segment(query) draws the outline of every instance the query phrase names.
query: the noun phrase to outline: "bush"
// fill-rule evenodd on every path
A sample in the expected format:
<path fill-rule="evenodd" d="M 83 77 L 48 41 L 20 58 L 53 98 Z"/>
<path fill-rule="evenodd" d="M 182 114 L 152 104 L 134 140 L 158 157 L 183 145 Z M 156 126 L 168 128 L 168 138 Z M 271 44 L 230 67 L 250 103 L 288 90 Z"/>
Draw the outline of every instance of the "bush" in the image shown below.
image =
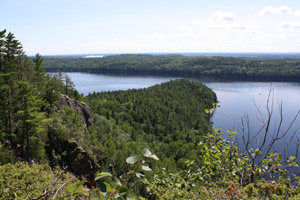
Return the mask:
<path fill-rule="evenodd" d="M 70 185 L 78 180 L 70 174 L 58 169 L 52 170 L 49 166 L 45 165 L 33 164 L 31 166 L 26 163 L 19 162 L 15 164 L 7 164 L 0 166 L 0 195 L 1 199 L 11 199 L 20 200 L 40 197 L 41 195 L 48 196 L 56 196 L 57 199 L 66 199 L 75 197 L 65 189 Z M 61 174 L 60 178 L 57 177 Z M 53 190 L 51 192 L 52 186 Z"/>

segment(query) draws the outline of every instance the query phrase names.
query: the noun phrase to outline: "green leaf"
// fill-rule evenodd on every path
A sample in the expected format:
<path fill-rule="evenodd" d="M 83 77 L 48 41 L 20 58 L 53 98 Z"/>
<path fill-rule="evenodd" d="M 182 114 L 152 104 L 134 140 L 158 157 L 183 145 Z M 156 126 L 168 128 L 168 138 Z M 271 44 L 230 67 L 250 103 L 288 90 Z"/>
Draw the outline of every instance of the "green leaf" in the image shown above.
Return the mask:
<path fill-rule="evenodd" d="M 290 156 L 290 160 L 291 158 L 293 160 L 297 158 L 294 156 Z"/>
<path fill-rule="evenodd" d="M 227 129 L 227 131 L 226 129 L 227 133 L 231 132 L 231 129 Z"/>
<path fill-rule="evenodd" d="M 156 160 L 160 160 L 159 159 L 156 155 L 153 154 L 149 157 L 154 159 Z"/>
<path fill-rule="evenodd" d="M 111 187 L 110 184 L 109 184 L 105 182 L 100 182 L 102 183 L 96 183 L 96 187 L 99 188 L 99 189 L 104 196 L 106 195 L 106 193 L 111 191 Z"/>
<path fill-rule="evenodd" d="M 136 176 L 139 178 L 146 176 L 140 173 L 136 173 Z"/>
<path fill-rule="evenodd" d="M 73 189 L 72 192 L 73 193 L 76 193 L 81 192 L 81 186 L 85 183 L 86 179 L 84 179 L 80 181 L 74 188 L 73 187 L 67 188 L 70 189 L 67 191 L 71 192 L 70 190 L 72 189 Z"/>
<path fill-rule="evenodd" d="M 10 191 L 10 189 L 9 188 L 5 188 L 4 191 L 4 193 L 9 193 Z"/>
<path fill-rule="evenodd" d="M 136 171 L 132 170 L 126 173 L 129 175 L 136 173 L 134 172 Z"/>
<path fill-rule="evenodd" d="M 113 191 L 112 190 L 111 185 L 108 183 L 104 182 L 102 183 L 106 185 L 106 190 L 109 192 Z"/>
<path fill-rule="evenodd" d="M 106 196 L 99 191 L 97 191 L 97 195 L 99 200 L 104 200 L 104 196 Z"/>
<path fill-rule="evenodd" d="M 135 156 L 128 157 L 126 160 L 126 163 L 131 164 L 135 164 L 138 160 L 138 156 L 135 155 Z"/>
<path fill-rule="evenodd" d="M 282 155 L 278 155 L 276 159 L 276 162 L 280 163 L 279 162 L 281 161 L 282 157 Z"/>
<path fill-rule="evenodd" d="M 150 171 L 153 169 L 150 168 L 148 163 L 144 163 L 142 166 L 142 169 L 145 171 Z"/>
<path fill-rule="evenodd" d="M 151 157 L 152 154 L 148 148 L 144 148 L 142 151 L 142 155 L 146 157 Z"/>
<path fill-rule="evenodd" d="M 106 172 L 102 172 L 96 175 L 98 176 L 95 178 L 96 181 L 100 179 L 108 176 L 112 177 L 112 175 L 110 173 Z"/>
<path fill-rule="evenodd" d="M 205 166 L 206 165 L 210 165 L 211 163 L 208 161 L 204 161 Z"/>
<path fill-rule="evenodd" d="M 122 196 L 127 195 L 128 191 L 127 187 L 125 185 L 121 185 L 119 189 L 119 194 Z"/>

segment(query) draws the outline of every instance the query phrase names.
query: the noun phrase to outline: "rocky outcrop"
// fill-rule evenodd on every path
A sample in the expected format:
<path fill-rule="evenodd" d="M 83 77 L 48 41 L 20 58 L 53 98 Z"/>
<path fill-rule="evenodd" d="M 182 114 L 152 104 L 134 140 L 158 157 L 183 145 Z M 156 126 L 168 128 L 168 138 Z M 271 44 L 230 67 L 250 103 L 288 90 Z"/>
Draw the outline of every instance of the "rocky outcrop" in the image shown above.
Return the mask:
<path fill-rule="evenodd" d="M 92 125 L 92 117 L 91 112 L 89 107 L 86 103 L 75 100 L 66 95 L 61 95 L 61 96 L 59 99 L 58 105 L 58 109 L 60 109 L 65 106 L 73 109 L 76 110 L 79 115 L 81 119 L 85 125 L 87 127 Z"/>
<path fill-rule="evenodd" d="M 69 141 L 65 144 L 65 148 L 66 156 L 64 156 L 64 160 L 65 162 L 68 166 L 69 170 L 75 174 L 80 177 L 84 176 L 90 179 L 92 179 L 98 168 L 94 161 L 88 153 L 75 141 Z"/>
<path fill-rule="evenodd" d="M 94 160 L 87 151 L 84 150 L 82 146 L 80 146 L 77 142 L 73 140 L 65 141 L 59 141 L 55 138 L 53 134 L 49 134 L 49 145 L 46 150 L 49 156 L 50 164 L 51 167 L 55 167 L 58 164 L 65 167 L 74 174 L 79 177 L 84 177 L 90 180 L 93 179 L 98 169 L 98 167 Z"/>
<path fill-rule="evenodd" d="M 56 164 L 60 164 L 62 166 L 68 166 L 68 170 L 75 174 L 76 176 L 81 177 L 85 177 L 92 180 L 97 171 L 98 167 L 93 159 L 87 151 L 83 149 L 83 147 L 78 144 L 74 139 L 70 140 L 62 140 L 57 137 L 57 133 L 54 129 L 50 128 L 49 131 L 48 138 L 49 144 L 47 148 L 47 152 L 49 156 L 50 164 L 54 168 Z M 61 94 L 57 105 L 57 109 L 60 110 L 64 107 L 70 108 L 76 111 L 80 117 L 81 120 L 85 126 L 85 132 L 87 129 L 87 127 L 92 125 L 92 117 L 90 109 L 88 105 L 83 102 L 78 101 L 73 99 L 66 95 Z"/>

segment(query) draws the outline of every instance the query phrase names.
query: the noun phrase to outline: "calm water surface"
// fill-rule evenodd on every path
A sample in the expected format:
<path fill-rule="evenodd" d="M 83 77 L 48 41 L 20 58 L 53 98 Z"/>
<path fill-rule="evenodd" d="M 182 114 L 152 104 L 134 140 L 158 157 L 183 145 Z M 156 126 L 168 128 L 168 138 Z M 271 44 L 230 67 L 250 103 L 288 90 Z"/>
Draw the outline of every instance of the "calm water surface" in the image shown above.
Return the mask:
<path fill-rule="evenodd" d="M 261 82 L 223 81 L 200 79 L 193 79 L 204 83 L 216 93 L 221 108 L 217 108 L 211 119 L 214 123 L 214 127 L 221 128 L 226 137 L 226 129 L 230 129 L 236 131 L 240 134 L 242 132 L 241 119 L 245 116 L 249 116 L 250 128 L 252 134 L 257 132 L 267 118 L 267 100 L 270 93 L 270 98 L 269 107 L 273 112 L 271 130 L 274 133 L 280 121 L 279 109 L 279 105 L 282 104 L 283 110 L 283 124 L 280 135 L 288 128 L 289 124 L 300 109 L 300 83 L 290 82 Z M 177 79 L 178 77 L 139 76 L 111 75 L 83 73 L 67 73 L 75 84 L 75 88 L 81 93 L 87 95 L 88 93 L 105 91 L 124 90 L 135 88 L 143 88 L 171 80 Z M 288 141 L 289 136 L 274 145 L 278 152 Z M 300 125 L 300 116 L 290 130 L 288 136 L 292 135 Z M 290 146 L 289 150 L 292 155 L 295 148 L 298 142 L 295 136 L 293 142 Z M 261 138 L 257 138 L 252 145 L 261 144 Z M 296 134 L 300 139 L 300 132 Z M 241 136 L 238 142 L 241 143 Z"/>
<path fill-rule="evenodd" d="M 67 74 L 70 76 L 72 81 L 74 82 L 75 86 L 79 93 L 83 93 L 84 95 L 88 95 L 89 93 L 107 91 L 125 90 L 130 89 L 134 89 L 145 88 L 157 84 L 171 80 L 177 79 L 173 77 L 165 77 L 143 76 L 134 76 L 116 75 L 100 74 L 84 73 L 70 72 L 65 74 Z"/>

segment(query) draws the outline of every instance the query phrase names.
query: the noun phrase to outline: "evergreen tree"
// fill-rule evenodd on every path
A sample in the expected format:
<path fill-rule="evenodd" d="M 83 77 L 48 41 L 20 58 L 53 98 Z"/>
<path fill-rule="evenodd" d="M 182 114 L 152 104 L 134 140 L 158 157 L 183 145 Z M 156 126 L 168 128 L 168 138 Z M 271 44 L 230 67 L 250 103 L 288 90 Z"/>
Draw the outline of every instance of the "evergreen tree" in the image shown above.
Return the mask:
<path fill-rule="evenodd" d="M 2 30 L 4 31 L 0 31 L 0 72 L 2 72 L 2 66 L 5 49 L 4 50 L 5 40 L 4 41 L 6 30 Z"/>
<path fill-rule="evenodd" d="M 32 156 L 36 155 L 40 155 L 44 147 L 42 138 L 46 138 L 45 136 L 37 135 L 45 131 L 45 128 L 42 126 L 51 119 L 46 119 L 45 113 L 40 112 L 41 106 L 43 105 L 43 101 L 36 95 L 36 90 L 31 86 L 29 82 L 22 81 L 17 83 L 18 87 L 18 100 L 20 107 L 17 113 L 18 121 L 18 128 L 20 133 L 21 140 L 19 141 L 22 145 L 22 155 L 29 164 Z M 38 151 L 33 153 L 32 149 L 31 140 L 38 144 Z"/>
<path fill-rule="evenodd" d="M 39 87 L 43 84 L 43 80 L 45 71 L 43 67 L 42 68 L 43 59 L 40 54 L 36 54 L 35 58 L 32 60 L 35 66 L 34 67 L 36 75 L 37 76 L 33 76 L 33 83 L 35 87 Z"/>
<path fill-rule="evenodd" d="M 6 29 L 0 32 L 0 143 L 5 143 L 7 148 L 14 150 L 16 155 L 21 157 L 29 162 L 33 158 L 44 159 L 44 149 L 47 138 L 47 131 L 44 125 L 52 120 L 47 118 L 53 106 L 57 101 L 60 90 L 56 92 L 58 86 L 63 88 L 63 83 L 51 77 L 44 72 L 42 65 L 43 59 L 38 53 L 32 62 L 25 54 L 19 41 L 15 39 L 15 36 L 11 33 L 6 34 Z"/>

